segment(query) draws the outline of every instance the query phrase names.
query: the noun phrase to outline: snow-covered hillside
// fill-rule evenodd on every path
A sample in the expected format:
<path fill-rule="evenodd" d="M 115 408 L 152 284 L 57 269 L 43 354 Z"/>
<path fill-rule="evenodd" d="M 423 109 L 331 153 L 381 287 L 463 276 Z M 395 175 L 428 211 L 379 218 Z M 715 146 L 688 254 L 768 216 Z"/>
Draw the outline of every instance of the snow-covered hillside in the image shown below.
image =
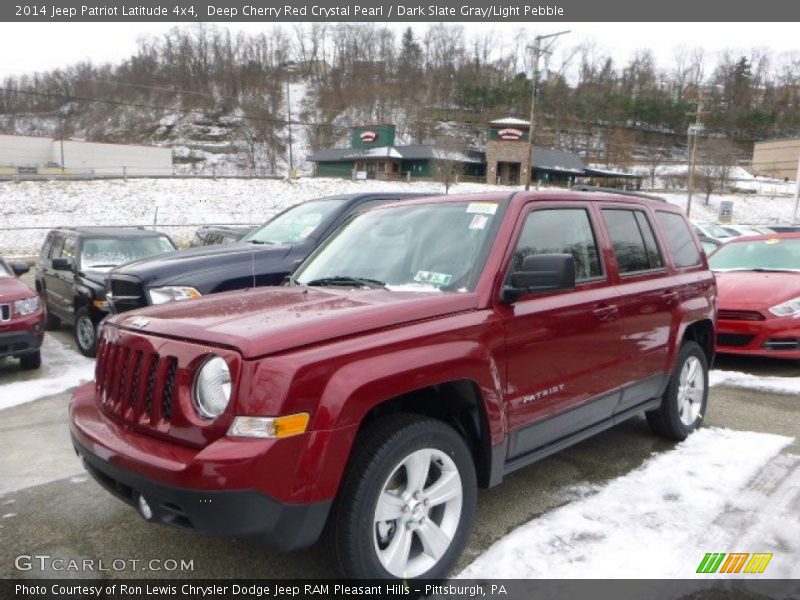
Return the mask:
<path fill-rule="evenodd" d="M 160 228 L 174 236 L 179 243 L 188 242 L 197 225 L 231 223 L 258 224 L 282 209 L 307 199 L 335 194 L 375 191 L 444 192 L 443 184 L 435 182 L 390 182 L 370 181 L 358 182 L 329 178 L 300 178 L 290 183 L 284 180 L 244 179 L 148 179 L 86 181 L 0 182 L 3 216 L 0 225 L 0 255 L 29 255 L 37 253 L 47 229 L 57 226 L 98 225 L 152 225 L 155 221 Z M 721 200 L 733 200 L 734 221 L 749 224 L 789 223 L 792 219 L 793 201 L 791 196 L 748 195 L 713 195 L 706 207 L 703 195 L 694 196 L 692 217 L 699 220 L 716 220 Z M 450 193 L 471 193 L 498 190 L 512 191 L 518 188 L 469 183 L 452 186 Z M 686 193 L 662 194 L 669 201 L 685 208 Z"/>

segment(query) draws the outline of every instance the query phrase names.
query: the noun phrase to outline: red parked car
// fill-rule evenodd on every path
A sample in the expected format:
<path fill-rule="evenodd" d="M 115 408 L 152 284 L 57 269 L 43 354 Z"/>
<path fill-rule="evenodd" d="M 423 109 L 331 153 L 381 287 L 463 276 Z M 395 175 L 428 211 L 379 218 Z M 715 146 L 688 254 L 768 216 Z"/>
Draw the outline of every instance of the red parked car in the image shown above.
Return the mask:
<path fill-rule="evenodd" d="M 507 474 L 642 412 L 657 434 L 680 440 L 701 425 L 706 411 L 709 366 L 714 351 L 715 285 L 699 243 L 677 207 L 631 194 L 521 193 L 421 199 L 386 205 L 354 217 L 311 254 L 283 287 L 252 289 L 150 307 L 112 316 L 104 326 L 97 359 L 96 381 L 77 389 L 70 407 L 72 440 L 88 471 L 111 492 L 136 507 L 145 519 L 189 530 L 235 536 L 254 535 L 285 551 L 314 543 L 327 525 L 337 566 L 348 576 L 379 578 L 444 577 L 467 543 L 475 511 L 477 488 L 498 485 Z"/>
<path fill-rule="evenodd" d="M 761 356 L 796 360 L 800 359 L 800 233 L 778 233 L 740 238 L 724 244 L 708 260 L 716 274 L 719 296 L 718 329 L 716 346 L 719 353 Z"/>
<path fill-rule="evenodd" d="M 44 337 L 44 314 L 39 297 L 31 288 L 17 278 L 28 272 L 29 268 L 26 263 L 18 262 L 9 263 L 0 257 L 0 359 L 7 357 L 19 358 L 22 369 L 38 369 L 41 364 L 40 348 Z"/>

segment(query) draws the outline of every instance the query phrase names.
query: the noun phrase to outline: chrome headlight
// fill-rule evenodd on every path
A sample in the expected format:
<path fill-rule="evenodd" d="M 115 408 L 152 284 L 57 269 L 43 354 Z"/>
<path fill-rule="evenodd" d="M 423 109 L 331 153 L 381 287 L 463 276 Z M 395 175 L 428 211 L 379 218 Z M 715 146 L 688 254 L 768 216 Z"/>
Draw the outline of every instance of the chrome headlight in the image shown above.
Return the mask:
<path fill-rule="evenodd" d="M 781 317 L 793 316 L 800 317 L 800 297 L 798 297 L 769 308 L 770 312 L 775 315 Z"/>
<path fill-rule="evenodd" d="M 166 287 L 153 288 L 148 291 L 151 303 L 155 305 L 169 302 L 194 298 L 202 295 L 199 291 L 192 287 L 188 286 L 164 286 Z"/>
<path fill-rule="evenodd" d="M 34 296 L 32 297 L 14 301 L 14 312 L 18 315 L 23 316 L 31 314 L 37 311 L 40 306 L 40 300 L 38 296 Z"/>
<path fill-rule="evenodd" d="M 231 397 L 232 383 L 230 370 L 225 360 L 218 356 L 212 356 L 203 363 L 195 377 L 193 395 L 195 407 L 200 416 L 209 419 L 214 419 L 223 413 L 227 407 Z"/>

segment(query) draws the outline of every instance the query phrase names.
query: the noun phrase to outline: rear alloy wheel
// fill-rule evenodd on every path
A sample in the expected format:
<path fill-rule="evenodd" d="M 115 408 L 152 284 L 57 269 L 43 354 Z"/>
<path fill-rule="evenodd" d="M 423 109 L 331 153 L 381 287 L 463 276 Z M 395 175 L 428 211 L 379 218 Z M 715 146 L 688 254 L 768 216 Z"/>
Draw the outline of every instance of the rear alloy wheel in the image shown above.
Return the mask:
<path fill-rule="evenodd" d="M 446 576 L 457 560 L 466 544 L 474 517 L 477 487 L 474 466 L 470 452 L 460 435 L 451 427 L 437 420 L 413 415 L 400 414 L 381 419 L 360 435 L 332 516 L 330 536 L 340 567 L 347 576 L 359 578 L 440 578 Z"/>
<path fill-rule="evenodd" d="M 92 358 L 96 356 L 97 346 L 97 328 L 90 316 L 87 308 L 83 307 L 77 311 L 75 326 L 75 339 L 81 353 L 85 356 Z"/>
<path fill-rule="evenodd" d="M 647 420 L 654 432 L 665 437 L 679 441 L 685 439 L 691 432 L 700 427 L 705 416 L 708 398 L 708 363 L 704 352 L 698 344 L 690 341 L 682 345 L 676 365 L 666 390 L 662 398 L 661 406 L 657 409 L 646 413 Z"/>

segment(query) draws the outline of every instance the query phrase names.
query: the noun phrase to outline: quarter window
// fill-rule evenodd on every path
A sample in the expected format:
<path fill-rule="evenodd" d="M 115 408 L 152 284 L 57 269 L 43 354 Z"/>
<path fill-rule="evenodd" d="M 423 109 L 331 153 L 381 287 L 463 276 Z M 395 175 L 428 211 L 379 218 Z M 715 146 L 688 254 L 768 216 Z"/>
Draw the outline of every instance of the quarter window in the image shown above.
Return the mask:
<path fill-rule="evenodd" d="M 672 255 L 675 266 L 679 268 L 700 265 L 701 257 L 688 226 L 683 216 L 679 214 L 657 211 L 656 217 L 663 231 L 665 241 Z"/>
<path fill-rule="evenodd" d="M 650 223 L 643 211 L 620 209 L 603 209 L 603 214 L 612 242 L 614 252 L 620 273 L 629 273 L 654 269 L 663 267 L 663 262 Z"/>
<path fill-rule="evenodd" d="M 576 282 L 603 276 L 595 236 L 588 213 L 583 209 L 543 209 L 533 211 L 528 215 L 513 256 L 512 269 L 517 270 L 521 269 L 523 260 L 527 255 L 546 254 L 572 254 L 575 260 Z"/>

